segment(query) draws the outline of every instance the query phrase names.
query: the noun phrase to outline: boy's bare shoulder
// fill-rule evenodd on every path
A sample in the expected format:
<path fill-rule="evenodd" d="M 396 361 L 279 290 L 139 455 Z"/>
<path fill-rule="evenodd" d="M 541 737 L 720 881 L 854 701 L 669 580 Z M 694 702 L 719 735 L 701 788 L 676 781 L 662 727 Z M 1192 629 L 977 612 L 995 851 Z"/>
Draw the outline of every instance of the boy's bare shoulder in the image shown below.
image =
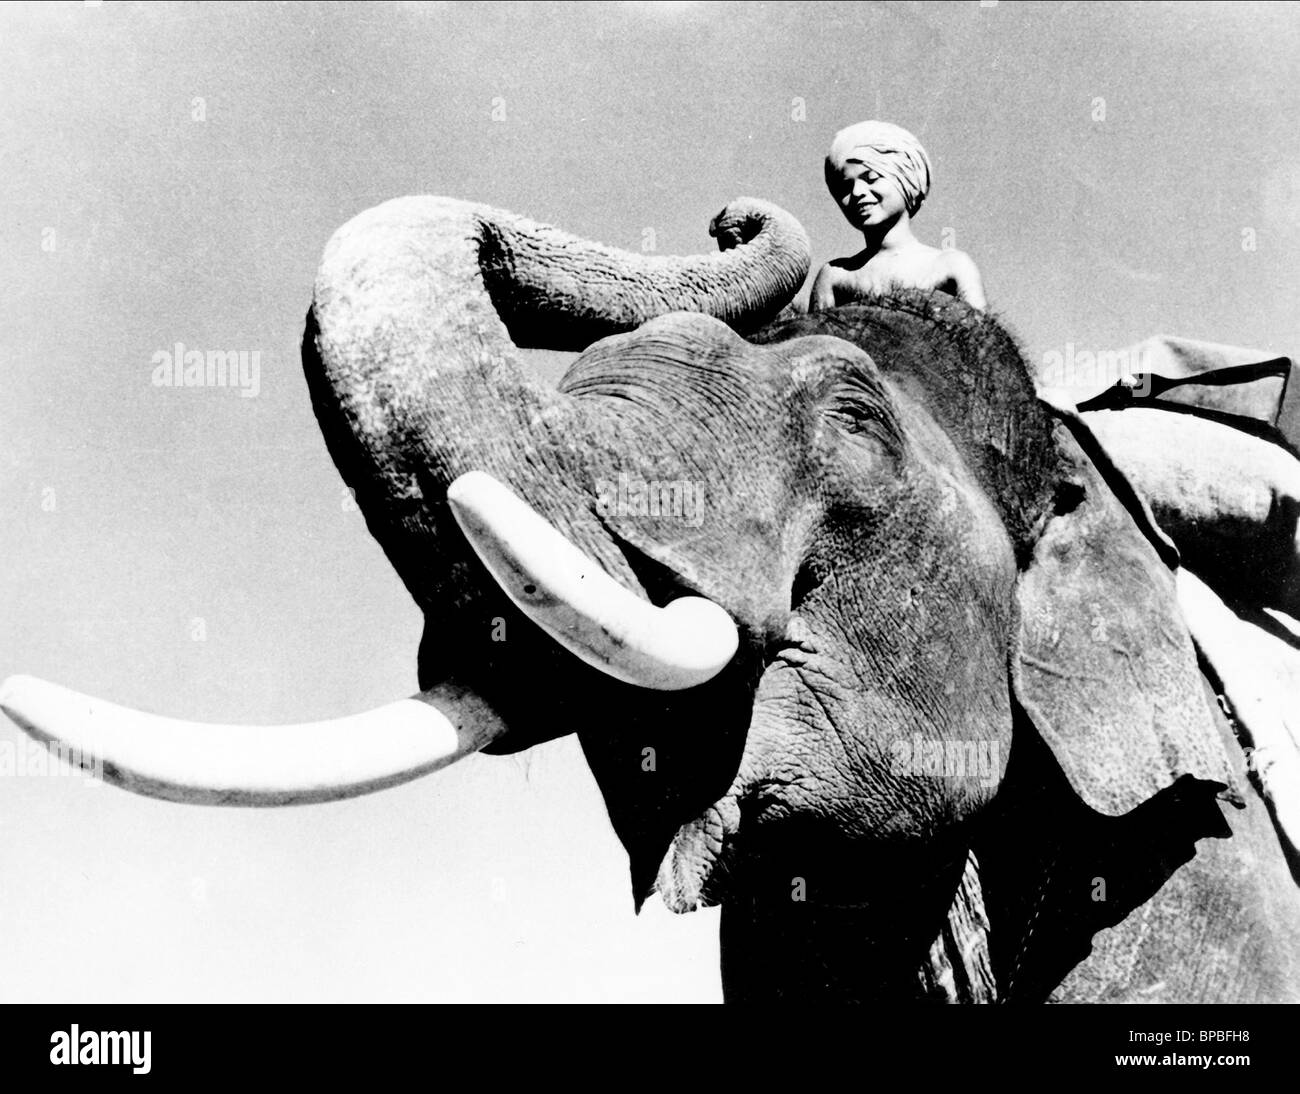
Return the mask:
<path fill-rule="evenodd" d="M 964 251 L 949 248 L 937 250 L 938 261 L 944 265 L 947 269 L 955 271 L 977 271 L 976 265 L 972 257 Z"/>
<path fill-rule="evenodd" d="M 854 279 L 854 273 L 862 268 L 860 264 L 854 266 L 853 262 L 857 255 L 829 260 L 821 266 L 813 282 L 810 294 L 808 309 L 812 312 L 828 309 L 835 306 L 838 302 L 839 290 Z"/>
<path fill-rule="evenodd" d="M 949 284 L 954 294 L 981 311 L 986 308 L 987 304 L 982 278 L 977 266 L 968 253 L 953 249 L 940 252 L 939 271 L 943 280 Z"/>

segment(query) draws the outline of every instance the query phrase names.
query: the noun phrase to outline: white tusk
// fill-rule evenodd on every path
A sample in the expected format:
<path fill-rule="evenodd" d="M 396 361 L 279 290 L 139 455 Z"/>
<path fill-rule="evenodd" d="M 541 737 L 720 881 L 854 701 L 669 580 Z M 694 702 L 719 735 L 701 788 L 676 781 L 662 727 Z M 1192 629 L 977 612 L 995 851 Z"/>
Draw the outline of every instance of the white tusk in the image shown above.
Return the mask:
<path fill-rule="evenodd" d="M 587 663 L 624 682 L 658 690 L 683 690 L 711 680 L 730 662 L 739 645 L 736 624 L 722 607 L 702 597 L 683 597 L 660 609 L 625 588 L 505 485 L 484 472 L 472 471 L 458 477 L 447 492 L 452 512 L 476 554 L 513 603 L 560 644 Z"/>
<path fill-rule="evenodd" d="M 480 749 L 505 731 L 499 717 L 473 693 L 448 685 L 353 716 L 326 721 L 278 726 L 231 726 L 182 721 L 129 709 L 29 676 L 13 676 L 0 689 L 0 710 L 57 756 L 136 793 L 172 801 L 201 804 L 275 806 L 336 800 L 386 788 L 440 769 Z"/>

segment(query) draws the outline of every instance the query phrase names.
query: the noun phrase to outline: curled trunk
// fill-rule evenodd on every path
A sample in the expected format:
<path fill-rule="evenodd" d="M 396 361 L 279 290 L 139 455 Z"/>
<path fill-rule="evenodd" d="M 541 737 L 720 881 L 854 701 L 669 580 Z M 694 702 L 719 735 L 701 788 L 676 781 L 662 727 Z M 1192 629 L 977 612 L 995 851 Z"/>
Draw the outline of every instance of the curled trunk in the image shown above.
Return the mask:
<path fill-rule="evenodd" d="M 719 242 L 719 254 L 686 257 L 633 254 L 585 241 L 552 227 L 488 209 L 476 213 L 480 263 L 488 292 L 517 346 L 580 350 L 601 337 L 632 330 L 651 318 L 674 311 L 693 311 L 713 316 L 740 330 L 755 329 L 774 318 L 800 288 L 809 268 L 809 242 L 801 225 L 778 207 L 757 199 L 741 198 L 727 206 L 710 224 L 710 234 Z"/>
<path fill-rule="evenodd" d="M 740 198 L 716 217 L 710 229 L 723 249 L 719 254 L 686 258 L 624 253 L 489 207 L 437 197 L 408 197 L 366 211 L 338 230 L 325 250 L 303 347 L 304 366 L 322 431 L 343 477 L 352 486 L 372 531 L 423 608 L 436 606 L 436 591 L 427 583 L 447 576 L 435 525 L 445 524 L 445 488 L 466 471 L 484 471 L 543 506 L 543 515 L 564 527 L 589 506 L 575 441 L 589 432 L 580 406 L 527 376 L 514 351 L 517 346 L 577 349 L 671 311 L 701 311 L 741 327 L 763 322 L 786 304 L 803 282 L 809 262 L 808 238 L 793 217 L 764 202 Z"/>

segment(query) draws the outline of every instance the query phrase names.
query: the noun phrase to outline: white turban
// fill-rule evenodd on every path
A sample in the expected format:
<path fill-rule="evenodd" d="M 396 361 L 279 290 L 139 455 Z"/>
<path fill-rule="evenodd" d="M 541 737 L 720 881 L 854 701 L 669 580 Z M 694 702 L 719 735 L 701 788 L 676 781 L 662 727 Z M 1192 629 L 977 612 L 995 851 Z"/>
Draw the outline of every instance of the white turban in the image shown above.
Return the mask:
<path fill-rule="evenodd" d="M 826 159 L 827 184 L 832 182 L 832 172 L 839 172 L 849 158 L 858 159 L 875 172 L 893 177 L 901 189 L 909 215 L 915 215 L 928 193 L 931 183 L 931 167 L 929 158 L 917 138 L 907 130 L 887 122 L 872 120 L 845 127 L 835 135 Z"/>

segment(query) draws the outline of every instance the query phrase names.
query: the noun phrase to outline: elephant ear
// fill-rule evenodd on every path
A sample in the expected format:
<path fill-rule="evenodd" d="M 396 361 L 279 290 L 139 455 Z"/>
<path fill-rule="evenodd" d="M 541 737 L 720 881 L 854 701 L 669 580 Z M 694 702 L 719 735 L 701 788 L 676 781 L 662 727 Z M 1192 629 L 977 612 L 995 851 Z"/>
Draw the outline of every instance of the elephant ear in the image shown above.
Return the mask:
<path fill-rule="evenodd" d="M 1081 799 L 1093 809 L 1110 817 L 1128 813 L 1185 774 L 1224 785 L 1219 798 L 1244 805 L 1206 698 L 1193 645 L 1177 603 L 1174 576 L 1178 553 L 1155 525 L 1148 510 L 1076 415 L 1065 413 L 1053 428 L 1061 467 L 1054 503 L 1018 583 L 1019 631 L 1011 669 L 1015 693 Z"/>

